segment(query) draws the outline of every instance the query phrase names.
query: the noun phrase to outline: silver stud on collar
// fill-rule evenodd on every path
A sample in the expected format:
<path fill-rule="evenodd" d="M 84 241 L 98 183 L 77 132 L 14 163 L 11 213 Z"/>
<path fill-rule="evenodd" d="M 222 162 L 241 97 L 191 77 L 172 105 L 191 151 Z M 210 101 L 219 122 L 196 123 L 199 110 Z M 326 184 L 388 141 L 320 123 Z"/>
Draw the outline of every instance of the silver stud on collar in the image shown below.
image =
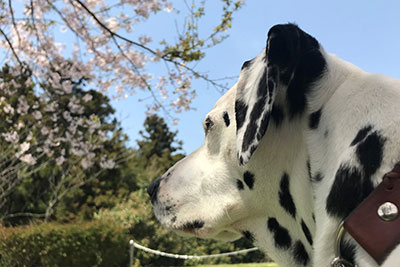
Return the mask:
<path fill-rule="evenodd" d="M 397 218 L 398 216 L 399 211 L 397 206 L 394 204 L 390 202 L 385 202 L 378 208 L 377 213 L 380 218 L 385 221 L 391 221 Z"/>

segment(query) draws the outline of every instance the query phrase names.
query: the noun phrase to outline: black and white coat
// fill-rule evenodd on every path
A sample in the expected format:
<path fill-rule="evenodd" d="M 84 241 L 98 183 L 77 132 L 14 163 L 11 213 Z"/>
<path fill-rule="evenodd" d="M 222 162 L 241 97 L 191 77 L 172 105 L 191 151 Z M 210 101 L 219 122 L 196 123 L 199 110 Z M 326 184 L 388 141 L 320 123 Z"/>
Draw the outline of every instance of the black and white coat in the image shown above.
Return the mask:
<path fill-rule="evenodd" d="M 148 188 L 157 218 L 166 227 L 182 234 L 214 239 L 233 240 L 245 235 L 281 266 L 329 266 L 334 256 L 335 237 L 338 225 L 373 189 L 400 158 L 400 81 L 383 75 L 367 73 L 353 65 L 325 52 L 316 40 L 293 24 L 277 25 L 270 29 L 266 47 L 258 57 L 244 63 L 238 81 L 215 105 L 204 121 L 205 141 L 200 148 L 176 164 Z M 348 261 L 359 266 L 377 266 L 376 262 L 347 234 L 341 245 L 341 255 Z M 400 266 L 400 245 L 387 258 L 382 266 Z"/>

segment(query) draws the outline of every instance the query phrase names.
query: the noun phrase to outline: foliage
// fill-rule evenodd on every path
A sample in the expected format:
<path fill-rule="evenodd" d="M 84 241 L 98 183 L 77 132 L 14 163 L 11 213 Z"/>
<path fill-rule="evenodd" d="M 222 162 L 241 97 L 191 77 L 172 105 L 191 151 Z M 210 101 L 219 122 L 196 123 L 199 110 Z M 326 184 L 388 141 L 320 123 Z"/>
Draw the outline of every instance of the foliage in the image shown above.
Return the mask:
<path fill-rule="evenodd" d="M 4 228 L 0 228 L 0 267 L 7 267 L 22 266 L 29 267 L 52 266 L 72 266 L 76 267 L 99 266 L 109 267 L 116 266 L 127 266 L 129 261 L 128 248 L 128 238 L 124 231 L 120 228 L 111 224 L 100 222 L 89 222 L 91 223 L 62 225 L 53 223 L 47 223 L 35 226 L 26 227 Z"/>
<path fill-rule="evenodd" d="M 194 69 L 195 63 L 203 58 L 205 54 L 204 50 L 217 44 L 227 37 L 226 32 L 231 26 L 232 16 L 242 5 L 243 0 L 221 0 L 221 19 L 208 35 L 200 36 L 199 23 L 205 16 L 205 1 L 184 1 L 186 7 L 181 10 L 174 9 L 172 3 L 165 0 L 156 1 L 150 0 L 143 1 L 125 0 L 114 1 L 94 0 L 55 1 L 49 0 L 26 1 L 22 3 L 0 0 L 0 47 L 10 52 L 4 57 L 16 67 L 27 65 L 32 71 L 31 75 L 38 83 L 48 80 L 56 87 L 65 88 L 59 77 L 90 78 L 97 89 L 104 92 L 114 87 L 118 97 L 125 97 L 140 89 L 148 91 L 153 100 L 152 108 L 168 110 L 162 105 L 168 105 L 178 112 L 190 108 L 191 101 L 195 95 L 191 85 L 192 78 L 201 78 L 215 85 L 220 85 L 216 80 L 212 80 Z M 154 35 L 136 33 L 139 24 L 144 23 L 152 16 L 160 12 L 175 13 L 184 17 L 181 30 L 171 44 L 164 40 L 159 44 L 152 43 Z M 165 66 L 165 71 L 154 75 L 148 72 L 149 65 L 160 64 Z M 174 97 L 169 103 L 165 103 L 169 97 Z"/>
<path fill-rule="evenodd" d="M 0 123 L 0 146 L 2 150 L 0 157 L 0 165 L 2 169 L 0 173 L 0 218 L 6 223 L 16 224 L 25 222 L 32 217 L 38 217 L 47 220 L 54 219 L 58 204 L 78 191 L 81 187 L 95 179 L 104 180 L 104 175 L 119 171 L 114 170 L 128 158 L 128 151 L 125 146 L 126 137 L 122 132 L 117 121 L 109 119 L 114 112 L 107 97 L 97 91 L 81 89 L 85 86 L 85 79 L 77 81 L 71 78 L 63 77 L 64 84 L 69 82 L 70 87 L 67 92 L 60 90 L 45 82 L 41 83 L 39 92 L 30 78 L 30 72 L 28 68 L 22 73 L 6 65 L 0 72 L 0 113 L 4 119 Z"/>
<path fill-rule="evenodd" d="M 95 218 L 101 221 L 107 221 L 118 224 L 127 229 L 132 239 L 144 246 L 166 252 L 178 254 L 191 255 L 205 255 L 229 252 L 252 247 L 248 241 L 240 240 L 233 243 L 222 242 L 210 240 L 204 240 L 193 238 L 187 238 L 181 237 L 161 227 L 160 223 L 155 219 L 150 202 L 150 200 L 144 190 L 140 190 L 131 194 L 128 200 L 109 210 L 102 210 L 95 215 Z M 136 249 L 135 256 L 136 262 L 136 266 L 191 266 L 199 262 L 195 260 L 185 260 L 163 257 L 150 254 Z M 211 264 L 224 263 L 247 262 L 255 262 L 264 260 L 264 255 L 260 252 L 250 252 L 252 253 L 226 257 L 206 259 L 201 262 Z"/>
<path fill-rule="evenodd" d="M 174 140 L 178 132 L 170 132 L 168 127 L 163 118 L 159 117 L 156 115 L 151 115 L 146 118 L 144 125 L 144 130 L 147 132 L 139 131 L 139 133 L 144 140 L 138 140 L 137 143 L 139 147 L 138 151 L 143 158 L 149 159 L 153 156 L 162 157 L 163 154 L 171 154 L 181 149 L 182 142 Z M 176 143 L 177 147 L 173 144 Z"/>

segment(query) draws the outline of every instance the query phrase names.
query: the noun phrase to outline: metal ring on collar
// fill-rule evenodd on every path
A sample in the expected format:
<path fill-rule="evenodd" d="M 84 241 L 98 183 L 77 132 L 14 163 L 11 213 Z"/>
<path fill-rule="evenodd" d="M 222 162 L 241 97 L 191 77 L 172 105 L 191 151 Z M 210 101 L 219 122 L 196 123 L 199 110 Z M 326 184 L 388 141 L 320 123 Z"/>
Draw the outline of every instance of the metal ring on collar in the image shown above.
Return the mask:
<path fill-rule="evenodd" d="M 331 267 L 357 267 L 357 265 L 353 265 L 353 264 L 346 260 L 341 257 L 341 242 L 346 231 L 343 225 L 345 223 L 342 221 L 339 226 L 337 232 L 335 242 L 335 257 L 331 262 Z"/>

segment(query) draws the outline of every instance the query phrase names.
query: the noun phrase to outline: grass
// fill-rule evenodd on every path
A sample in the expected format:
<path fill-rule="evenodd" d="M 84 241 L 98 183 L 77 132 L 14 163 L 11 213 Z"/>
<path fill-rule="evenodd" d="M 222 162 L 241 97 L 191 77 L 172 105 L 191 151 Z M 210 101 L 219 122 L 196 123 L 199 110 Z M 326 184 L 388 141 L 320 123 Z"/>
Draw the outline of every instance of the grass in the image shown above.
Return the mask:
<path fill-rule="evenodd" d="M 193 267 L 278 267 L 278 265 L 274 263 L 248 263 L 246 264 L 229 264 L 211 265 L 199 265 Z"/>

